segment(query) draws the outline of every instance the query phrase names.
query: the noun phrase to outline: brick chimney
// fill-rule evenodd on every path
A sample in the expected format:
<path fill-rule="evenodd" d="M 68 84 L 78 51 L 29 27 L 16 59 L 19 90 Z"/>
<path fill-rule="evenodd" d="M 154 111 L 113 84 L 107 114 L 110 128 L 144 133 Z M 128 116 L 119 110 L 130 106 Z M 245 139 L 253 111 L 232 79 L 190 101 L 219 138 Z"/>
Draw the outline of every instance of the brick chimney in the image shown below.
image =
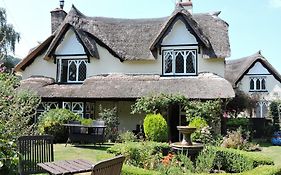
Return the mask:
<path fill-rule="evenodd" d="M 178 4 L 182 5 L 191 15 L 193 11 L 193 7 L 192 0 L 179 0 Z"/>
<path fill-rule="evenodd" d="M 51 13 L 51 31 L 53 34 L 64 20 L 67 14 L 63 9 L 63 5 L 60 4 L 60 8 L 57 8 L 53 10 L 49 13 Z"/>

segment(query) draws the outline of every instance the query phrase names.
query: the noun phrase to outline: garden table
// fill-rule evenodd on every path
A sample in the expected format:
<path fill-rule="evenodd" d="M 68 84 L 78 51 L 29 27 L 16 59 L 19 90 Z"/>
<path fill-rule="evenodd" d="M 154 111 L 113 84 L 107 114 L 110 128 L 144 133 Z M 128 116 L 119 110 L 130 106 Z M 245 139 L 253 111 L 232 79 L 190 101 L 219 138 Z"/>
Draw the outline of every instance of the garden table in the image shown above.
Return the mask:
<path fill-rule="evenodd" d="M 55 175 L 71 174 L 80 173 L 89 172 L 92 170 L 93 164 L 89 161 L 81 159 L 77 159 L 75 160 L 65 160 L 52 162 L 38 163 L 37 165 L 45 170 L 50 174 Z"/>
<path fill-rule="evenodd" d="M 73 124 L 64 124 L 62 125 L 69 128 L 69 132 L 68 139 L 66 145 L 70 142 L 87 142 L 94 143 L 94 144 L 98 143 L 100 144 L 104 142 L 105 138 L 105 130 L 106 126 L 104 125 L 91 125 Z"/>

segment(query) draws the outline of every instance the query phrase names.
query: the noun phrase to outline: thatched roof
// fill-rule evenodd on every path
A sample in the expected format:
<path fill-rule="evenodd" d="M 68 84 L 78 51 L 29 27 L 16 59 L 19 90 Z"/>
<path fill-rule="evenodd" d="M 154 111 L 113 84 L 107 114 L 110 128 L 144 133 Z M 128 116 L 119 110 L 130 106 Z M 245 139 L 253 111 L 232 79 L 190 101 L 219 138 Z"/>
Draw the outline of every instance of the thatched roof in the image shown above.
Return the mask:
<path fill-rule="evenodd" d="M 178 94 L 178 93 L 192 99 L 206 99 L 229 98 L 234 97 L 234 92 L 230 83 L 224 79 L 211 73 L 203 73 L 195 77 L 181 77 L 175 78 L 161 77 L 158 75 L 133 75 L 115 74 L 95 76 L 89 78 L 82 84 L 62 85 L 56 84 L 53 79 L 44 77 L 33 77 L 21 81 L 21 85 L 19 89 L 29 89 L 36 92 L 43 98 L 83 98 L 90 99 L 88 98 L 97 99 L 133 99 L 156 93 Z"/>
<path fill-rule="evenodd" d="M 155 59 L 151 53 L 157 48 L 157 44 L 165 30 L 165 29 L 176 16 L 182 16 L 192 28 L 204 45 L 203 54 L 205 58 L 225 58 L 230 56 L 230 47 L 228 33 L 228 24 L 217 16 L 220 13 L 214 13 L 196 14 L 190 15 L 189 12 L 181 7 L 176 8 L 172 15 L 168 17 L 145 19 L 123 19 L 99 17 L 89 17 L 84 15 L 73 6 L 67 15 L 64 21 L 58 29 L 52 36 L 52 41 L 44 51 L 48 50 L 45 55 L 45 59 L 50 59 L 56 47 L 59 43 L 69 26 L 73 27 L 88 55 L 89 56 L 99 57 L 96 48 L 96 43 L 97 43 L 104 47 L 113 55 L 122 61 L 127 60 L 134 60 Z M 35 58 L 34 54 L 29 54 L 24 60 L 23 62 L 29 62 L 34 60 Z M 23 70 L 25 69 L 26 65 L 22 64 L 15 68 L 16 71 Z M 43 52 L 41 48 L 40 53 Z"/>
<path fill-rule="evenodd" d="M 261 51 L 258 52 L 250 56 L 234 60 L 228 60 L 226 61 L 225 70 L 225 79 L 226 79 L 231 83 L 233 87 L 236 87 L 238 82 L 243 78 L 245 74 L 247 74 L 250 69 L 254 66 L 256 62 L 260 62 L 277 80 L 281 81 L 281 77 L 277 70 L 271 65 L 261 53 Z"/>

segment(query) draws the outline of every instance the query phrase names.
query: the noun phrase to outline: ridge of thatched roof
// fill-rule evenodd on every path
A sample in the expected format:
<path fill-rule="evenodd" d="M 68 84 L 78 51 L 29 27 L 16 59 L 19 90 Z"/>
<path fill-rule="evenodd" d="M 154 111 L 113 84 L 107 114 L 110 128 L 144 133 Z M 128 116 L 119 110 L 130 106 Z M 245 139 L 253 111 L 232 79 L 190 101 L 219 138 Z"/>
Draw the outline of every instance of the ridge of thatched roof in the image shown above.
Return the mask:
<path fill-rule="evenodd" d="M 261 53 L 261 51 L 258 51 L 258 52 L 252 55 L 238 59 L 234 60 L 228 60 L 226 61 L 225 70 L 225 78 L 231 83 L 233 87 L 236 87 L 238 82 L 243 78 L 245 74 L 247 74 L 250 69 L 254 66 L 256 62 L 260 62 L 275 78 L 281 82 L 281 77 L 277 70 L 273 67 Z"/>
<path fill-rule="evenodd" d="M 121 98 L 133 99 L 156 93 L 165 93 L 170 94 L 175 93 L 179 93 L 191 99 L 206 99 L 229 98 L 234 97 L 234 92 L 230 83 L 223 78 L 210 73 L 203 73 L 195 77 L 182 77 L 176 78 L 162 77 L 158 75 L 136 75 L 114 74 L 94 76 L 87 78 L 83 84 L 74 84 L 70 85 L 56 84 L 52 78 L 40 77 L 38 78 L 34 77 L 21 81 L 21 85 L 19 89 L 28 89 L 34 91 L 43 98 L 69 98 L 114 99 L 123 99 Z"/>
<path fill-rule="evenodd" d="M 81 40 L 86 51 L 91 56 L 99 57 L 96 47 L 96 43 L 104 47 L 113 55 L 122 61 L 127 60 L 154 60 L 150 47 L 167 21 L 171 17 L 140 19 L 125 19 L 101 17 L 89 17 L 83 14 L 82 14 L 74 5 L 66 16 L 63 22 L 56 32 L 51 35 L 48 39 L 47 45 L 45 41 L 41 44 L 45 47 L 40 46 L 35 51 L 30 53 L 22 62 L 25 63 L 33 60 L 35 56 L 44 51 L 48 50 L 44 58 L 48 59 L 53 50 L 58 44 L 62 35 L 65 31 L 67 26 L 72 26 Z M 197 33 L 208 48 L 203 49 L 203 54 L 204 58 L 225 58 L 230 56 L 230 47 L 228 33 L 228 24 L 218 17 L 219 12 L 209 13 L 203 13 L 190 15 L 185 9 L 176 9 L 172 15 L 181 14 L 185 16 L 191 23 Z M 16 70 L 24 69 L 26 65 L 22 64 L 18 66 Z"/>

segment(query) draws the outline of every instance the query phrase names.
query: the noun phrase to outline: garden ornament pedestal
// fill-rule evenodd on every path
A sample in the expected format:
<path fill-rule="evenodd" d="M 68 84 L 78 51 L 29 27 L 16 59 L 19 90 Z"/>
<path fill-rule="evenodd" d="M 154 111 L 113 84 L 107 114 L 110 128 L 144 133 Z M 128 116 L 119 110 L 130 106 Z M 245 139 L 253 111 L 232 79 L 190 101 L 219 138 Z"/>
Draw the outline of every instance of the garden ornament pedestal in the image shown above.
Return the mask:
<path fill-rule="evenodd" d="M 171 146 L 173 150 L 178 151 L 182 151 L 187 152 L 188 156 L 189 155 L 193 160 L 197 154 L 203 149 L 203 144 L 192 142 L 191 138 L 191 134 L 195 132 L 196 130 L 196 128 L 185 126 L 177 126 L 178 131 L 182 134 L 183 134 L 183 138 L 181 142 L 172 143 Z"/>

